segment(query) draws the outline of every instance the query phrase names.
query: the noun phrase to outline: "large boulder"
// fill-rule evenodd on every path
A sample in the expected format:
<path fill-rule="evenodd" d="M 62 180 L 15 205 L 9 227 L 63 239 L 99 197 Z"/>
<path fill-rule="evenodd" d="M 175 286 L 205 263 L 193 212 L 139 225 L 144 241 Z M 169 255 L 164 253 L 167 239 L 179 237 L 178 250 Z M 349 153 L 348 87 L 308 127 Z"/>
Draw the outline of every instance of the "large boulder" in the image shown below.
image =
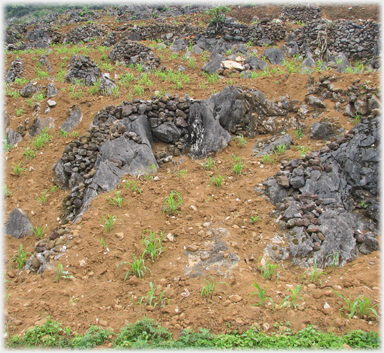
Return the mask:
<path fill-rule="evenodd" d="M 267 58 L 270 62 L 271 64 L 276 65 L 282 65 L 284 61 L 285 58 L 284 53 L 282 50 L 275 48 L 268 48 L 263 52 L 262 56 Z"/>
<path fill-rule="evenodd" d="M 194 158 L 203 158 L 209 153 L 221 150 L 227 146 L 231 139 L 230 134 L 220 125 L 219 120 L 215 118 L 212 111 L 209 107 L 205 101 L 193 103 L 190 107 L 188 122 L 188 135 L 185 146 L 190 155 Z"/>
<path fill-rule="evenodd" d="M 17 132 L 11 129 L 10 129 L 7 134 L 7 144 L 11 146 L 17 146 L 17 144 L 23 140 L 22 136 Z"/>
<path fill-rule="evenodd" d="M 74 83 L 76 79 L 86 86 L 90 86 L 96 83 L 97 80 L 102 78 L 103 76 L 101 71 L 94 62 L 89 59 L 91 58 L 80 55 L 73 55 L 69 65 L 70 69 L 68 73 L 65 78 L 67 82 Z"/>
<path fill-rule="evenodd" d="M 256 57 L 252 55 L 245 60 L 245 63 L 249 64 L 250 68 L 253 70 L 265 70 L 268 66 L 267 62 Z"/>
<path fill-rule="evenodd" d="M 214 94 L 207 99 L 207 104 L 211 109 L 215 119 L 219 121 L 221 126 L 229 132 L 233 127 L 241 122 L 244 117 L 245 111 L 246 110 L 244 105 L 245 103 L 244 95 L 235 87 L 227 86 L 221 92 Z"/>
<path fill-rule="evenodd" d="M 22 210 L 16 207 L 10 214 L 8 218 L 7 222 L 5 226 L 4 232 L 6 235 L 10 235 L 15 238 L 19 239 L 29 235 L 33 235 L 33 227 L 26 213 Z"/>
<path fill-rule="evenodd" d="M 173 122 L 165 122 L 152 130 L 153 132 L 153 136 L 159 140 L 163 142 L 170 143 L 174 143 L 178 141 L 180 139 L 181 135 L 181 130 L 179 130 Z"/>
<path fill-rule="evenodd" d="M 225 57 L 220 54 L 217 54 L 212 57 L 211 56 L 211 60 L 203 65 L 202 70 L 207 73 L 210 74 L 212 74 L 217 73 L 217 69 L 218 71 L 221 67 L 221 63 L 224 59 L 225 61 Z"/>
<path fill-rule="evenodd" d="M 37 92 L 37 88 L 31 83 L 33 82 L 29 82 L 28 84 L 21 88 L 19 92 L 22 97 L 26 98 L 31 97 Z"/>

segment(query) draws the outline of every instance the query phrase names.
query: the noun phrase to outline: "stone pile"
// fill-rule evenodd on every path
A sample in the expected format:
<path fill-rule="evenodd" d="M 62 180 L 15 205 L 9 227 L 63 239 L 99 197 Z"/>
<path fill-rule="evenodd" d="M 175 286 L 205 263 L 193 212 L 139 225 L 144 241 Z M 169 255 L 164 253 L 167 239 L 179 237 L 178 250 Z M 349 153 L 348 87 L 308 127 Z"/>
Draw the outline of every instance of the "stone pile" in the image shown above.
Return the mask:
<path fill-rule="evenodd" d="M 38 273 L 43 273 L 47 269 L 52 268 L 50 262 L 59 260 L 63 256 L 67 249 L 71 248 L 70 242 L 73 238 L 73 236 L 68 228 L 59 228 L 59 229 L 50 234 L 49 237 L 40 240 L 36 242 L 34 246 L 35 252 L 28 260 L 23 270 L 30 270 L 34 271 Z"/>
<path fill-rule="evenodd" d="M 317 53 L 316 49 L 321 53 L 326 51 L 330 52 L 343 52 L 349 60 L 360 60 L 366 62 L 378 55 L 378 47 L 380 40 L 380 24 L 369 20 L 357 22 L 349 20 L 342 20 L 331 21 L 324 19 L 307 22 L 306 25 L 290 33 L 285 40 L 287 42 L 296 42 L 300 49 L 300 53 L 305 55 L 309 48 L 312 53 Z"/>
<path fill-rule="evenodd" d="M 313 266 L 315 259 L 319 267 L 331 266 L 336 257 L 338 265 L 342 265 L 358 256 L 359 252 L 365 254 L 378 249 L 378 242 L 375 236 L 379 219 L 378 184 L 379 160 L 378 152 L 379 144 L 379 119 L 377 117 L 371 120 L 365 120 L 343 136 L 325 146 L 319 151 L 315 151 L 301 159 L 283 161 L 280 171 L 264 182 L 265 191 L 275 205 L 280 229 L 285 234 L 276 236 L 266 249 L 266 253 L 277 261 L 291 258 L 293 264 L 306 267 Z"/>
<path fill-rule="evenodd" d="M 63 14 L 67 16 L 67 18 L 64 23 L 66 24 L 71 23 L 76 23 L 88 21 L 94 21 L 101 17 L 101 13 L 92 11 L 87 11 L 80 9 L 70 9 Z"/>
<path fill-rule="evenodd" d="M 80 42 L 86 43 L 93 40 L 98 38 L 103 37 L 107 34 L 107 31 L 103 28 L 94 24 L 88 24 L 90 25 L 80 26 L 73 28 L 66 33 L 62 44 L 68 44 L 70 43 L 77 44 Z"/>
<path fill-rule="evenodd" d="M 356 115 L 362 117 L 366 116 L 372 118 L 380 113 L 381 104 L 379 98 L 378 100 L 379 93 L 377 89 L 370 86 L 368 82 L 360 83 L 360 79 L 354 80 L 352 85 L 346 91 L 336 85 L 337 78 L 332 75 L 322 75 L 316 83 L 313 78 L 309 78 L 308 83 L 308 94 L 306 98 L 316 96 L 320 100 L 313 103 L 321 109 L 318 110 L 324 110 L 325 106 L 321 106 L 323 99 L 329 99 L 335 102 L 335 109 L 352 118 L 356 118 Z"/>
<path fill-rule="evenodd" d="M 195 42 L 196 42 L 203 37 L 210 38 L 215 38 L 218 36 L 229 42 L 250 42 L 254 45 L 261 46 L 264 44 L 277 44 L 275 43 L 286 38 L 286 29 L 282 24 L 276 23 L 263 24 L 249 25 L 242 23 L 235 22 L 233 18 L 227 18 L 225 22 L 218 28 L 213 25 L 207 27 L 205 32 L 195 38 Z"/>
<path fill-rule="evenodd" d="M 115 44 L 112 50 L 109 54 L 109 59 L 113 61 L 118 61 L 127 65 L 131 64 L 135 65 L 139 64 L 143 66 L 145 70 L 157 69 L 160 64 L 160 59 L 154 56 L 154 54 L 151 49 L 139 43 L 136 43 L 132 41 L 127 39 L 123 39 Z"/>
<path fill-rule="evenodd" d="M 10 66 L 5 79 L 5 82 L 14 82 L 15 80 L 15 78 L 21 78 L 23 74 L 24 68 L 23 62 L 22 59 L 18 59 L 14 61 L 13 61 Z"/>
<path fill-rule="evenodd" d="M 165 23 L 160 23 L 156 24 L 144 25 L 141 26 L 125 25 L 120 28 L 120 30 L 124 30 L 123 35 L 122 33 L 123 38 L 138 38 L 135 40 L 160 40 L 167 45 L 170 45 L 175 39 L 180 38 L 191 37 L 195 36 L 204 32 L 204 28 L 187 24 L 174 25 Z"/>
<path fill-rule="evenodd" d="M 306 5 L 290 5 L 284 6 L 278 18 L 283 21 L 300 21 L 304 23 L 321 18 L 321 10 L 319 6 L 312 4 Z"/>
<path fill-rule="evenodd" d="M 101 71 L 94 62 L 89 59 L 91 58 L 80 55 L 73 55 L 70 62 L 69 67 L 69 71 L 65 78 L 67 82 L 72 82 L 73 84 L 74 80 L 79 80 L 83 84 L 89 86 L 94 84 L 97 80 L 102 78 L 103 76 Z"/>

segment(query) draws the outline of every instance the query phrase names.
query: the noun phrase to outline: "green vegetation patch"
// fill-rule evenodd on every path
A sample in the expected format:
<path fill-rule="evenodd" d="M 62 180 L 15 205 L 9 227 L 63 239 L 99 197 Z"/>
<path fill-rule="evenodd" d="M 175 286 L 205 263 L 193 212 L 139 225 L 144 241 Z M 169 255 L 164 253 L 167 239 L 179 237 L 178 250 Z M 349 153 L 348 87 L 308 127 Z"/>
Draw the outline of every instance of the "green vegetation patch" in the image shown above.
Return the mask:
<path fill-rule="evenodd" d="M 263 348 L 276 349 L 295 349 L 299 348 L 316 349 L 324 348 L 331 349 L 346 349 L 343 345 L 347 345 L 354 349 L 378 349 L 380 345 L 379 333 L 375 332 L 352 331 L 343 335 L 337 335 L 333 333 L 326 333 L 316 330 L 310 325 L 296 333 L 288 332 L 267 334 L 250 329 L 242 333 L 235 332 L 217 335 L 213 334 L 207 329 L 202 329 L 198 332 L 192 332 L 186 329 L 182 331 L 177 340 L 172 340 L 172 334 L 165 328 L 151 319 L 145 317 L 136 323 L 125 325 L 116 336 L 109 330 L 91 325 L 87 332 L 83 335 L 75 335 L 69 327 L 62 328 L 59 323 L 48 319 L 44 325 L 29 328 L 24 334 L 11 337 L 6 342 L 6 347 L 16 348 L 27 347 L 90 348 L 112 342 L 114 348 L 150 348 L 154 349 L 169 348 L 179 349 L 192 348 L 230 349 L 238 348 L 257 349 Z"/>

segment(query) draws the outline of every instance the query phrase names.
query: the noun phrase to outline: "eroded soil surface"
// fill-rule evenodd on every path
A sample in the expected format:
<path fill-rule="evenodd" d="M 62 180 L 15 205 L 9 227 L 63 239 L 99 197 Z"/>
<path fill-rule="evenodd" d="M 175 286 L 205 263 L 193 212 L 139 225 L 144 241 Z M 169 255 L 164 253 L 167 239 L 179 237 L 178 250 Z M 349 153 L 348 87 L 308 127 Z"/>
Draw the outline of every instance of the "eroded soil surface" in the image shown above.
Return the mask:
<path fill-rule="evenodd" d="M 213 156 L 216 166 L 208 171 L 200 164 L 206 160 L 193 160 L 185 156 L 175 157 L 172 163 L 162 165 L 153 180 L 139 179 L 126 175 L 125 180 L 135 180 L 141 192 L 127 190 L 123 180 L 117 188 L 125 202 L 120 208 L 107 201 L 114 196 L 114 191 L 94 198 L 90 208 L 77 224 L 59 225 L 62 202 L 68 191 L 58 190 L 48 193 L 47 202 L 44 206 L 37 200 L 45 190 L 52 187 L 52 166 L 61 157 L 64 147 L 75 139 L 70 133 L 66 138 L 59 135 L 61 124 L 67 119 L 69 108 L 75 103 L 80 106 L 84 115 L 76 130 L 80 136 L 87 130 L 95 113 L 108 105 L 117 105 L 132 98 L 132 90 L 121 85 L 118 98 L 92 95 L 83 87 L 83 96 L 77 100 L 70 96 L 69 83 L 54 82 L 60 93 L 53 99 L 58 103 L 50 112 L 56 127 L 49 131 L 53 140 L 32 159 L 27 160 L 24 154 L 26 148 L 31 146 L 31 139 L 26 138 L 3 156 L 5 170 L 3 179 L 11 194 L 4 199 L 4 221 L 16 206 L 27 212 L 34 227 L 47 226 L 43 237 L 49 236 L 55 229 L 68 227 L 73 238 L 62 257 L 52 263 L 55 269 L 60 262 L 74 278 L 55 282 L 55 270 L 48 270 L 41 274 L 16 269 L 11 259 L 22 244 L 25 251 L 33 253 L 36 239 L 33 235 L 19 240 L 5 235 L 4 261 L 5 281 L 5 316 L 10 334 L 19 334 L 35 324 L 41 324 L 47 316 L 83 334 L 91 325 L 99 324 L 118 332 L 125 324 L 134 322 L 144 316 L 155 319 L 177 336 L 184 327 L 194 330 L 204 327 L 218 333 L 245 330 L 256 323 L 255 327 L 268 322 L 271 331 L 277 331 L 279 326 L 288 326 L 295 332 L 310 324 L 322 330 L 342 333 L 357 329 L 379 331 L 378 318 L 348 318 L 344 311 L 341 316 L 339 310 L 346 304 L 333 291 L 356 300 L 360 294 L 370 298 L 373 304 L 379 304 L 380 256 L 378 251 L 359 258 L 341 268 L 328 268 L 318 281 L 312 282 L 303 269 L 291 266 L 289 262 L 280 263 L 278 270 L 271 280 L 264 279 L 259 271 L 266 242 L 276 236 L 277 224 L 271 213 L 275 208 L 264 195 L 255 193 L 254 187 L 279 171 L 281 161 L 300 157 L 300 153 L 293 147 L 273 163 L 262 163 L 262 157 L 255 158 L 252 151 L 255 143 L 267 135 L 246 139 L 247 143 L 241 148 L 232 140 L 227 148 Z M 168 67 L 184 66 L 192 81 L 180 90 L 152 75 L 153 86 L 147 87 L 140 99 L 149 99 L 157 89 L 173 94 L 186 94 L 196 99 L 205 99 L 230 84 L 257 88 L 273 101 L 286 93 L 293 99 L 304 101 L 309 75 L 279 74 L 247 81 L 236 74 L 209 85 L 201 74 L 202 56 L 194 53 L 196 68 L 187 67 L 181 56 L 171 60 L 171 52 L 159 51 L 164 57 L 161 61 Z M 140 256 L 143 250 L 142 236 L 146 229 L 164 235 L 164 250 L 154 262 L 146 261 L 147 270 L 143 278 L 131 277 L 124 279 L 129 268 L 127 264 L 118 265 Z M 6 97 L 6 110 L 11 117 L 8 127 L 14 130 L 28 118 L 32 121 L 33 107 L 28 105 L 26 99 Z M 346 89 L 358 78 L 361 82 L 370 81 L 373 87 L 380 86 L 379 73 L 343 74 L 333 71 L 338 87 Z M 280 14 L 279 6 L 262 6 L 249 12 L 247 8 L 233 9 L 229 15 L 248 23 L 255 14 L 260 18 Z M 150 289 L 150 281 L 156 288 L 157 298 L 163 290 L 170 303 L 161 308 L 137 303 Z M 164 199 L 173 191 L 178 191 L 184 200 L 175 215 L 167 215 L 162 210 Z M 38 85 L 47 85 L 51 79 L 35 79 L 35 54 L 21 54 L 24 61 L 26 79 L 38 80 Z M 349 9 L 350 18 L 379 18 L 377 7 L 361 5 Z M 297 308 L 276 308 L 297 284 L 302 285 Z M 268 304 L 257 306 L 254 283 L 258 283 L 275 302 L 275 310 Z M 59 71 L 61 62 L 69 63 L 70 56 L 55 51 L 48 56 L 55 76 Z M 293 131 L 288 131 L 293 137 L 296 146 L 302 145 L 315 150 L 320 149 L 325 143 L 308 139 L 308 133 L 298 141 Z M 322 15 L 332 20 L 346 14 L 345 5 L 336 7 L 322 6 Z M 225 242 L 224 260 L 210 262 L 209 254 L 219 241 Z M 329 106 L 328 116 L 337 117 L 347 132 L 355 123 Z M 211 279 L 213 275 L 217 285 L 212 300 L 201 296 L 202 289 Z M 240 156 L 245 165 L 240 175 L 233 174 L 233 156 Z M 137 70 L 114 65 L 110 77 L 128 71 L 139 77 Z M 106 232 L 102 225 L 106 216 L 117 216 L 112 230 Z M 221 187 L 212 186 L 210 178 L 217 175 L 225 176 Z M 101 52 L 94 50 L 86 54 L 97 63 L 102 61 Z M 14 175 L 13 169 L 20 161 L 26 170 L 19 176 Z M 19 55 L 10 53 L 5 55 L 5 68 Z M 110 17 L 98 20 L 110 26 L 119 26 Z M 189 277 L 186 273 L 196 273 L 204 276 Z M 20 107 L 25 112 L 20 116 L 15 115 Z M 156 143 L 154 149 L 163 149 L 164 145 Z M 253 223 L 249 222 L 252 216 L 260 218 Z M 315 73 L 311 75 L 317 80 L 321 73 Z M 198 21 L 202 15 L 190 15 Z M 62 32 L 75 26 L 69 24 Z M 307 126 L 316 121 L 312 119 Z"/>

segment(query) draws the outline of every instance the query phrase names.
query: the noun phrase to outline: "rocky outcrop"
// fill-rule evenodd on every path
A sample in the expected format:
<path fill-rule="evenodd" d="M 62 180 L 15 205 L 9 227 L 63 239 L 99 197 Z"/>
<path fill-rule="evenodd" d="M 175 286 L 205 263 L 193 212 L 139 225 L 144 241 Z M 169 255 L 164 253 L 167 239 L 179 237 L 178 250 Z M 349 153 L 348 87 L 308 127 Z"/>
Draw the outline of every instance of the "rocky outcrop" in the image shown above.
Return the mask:
<path fill-rule="evenodd" d="M 97 80 L 102 78 L 103 75 L 101 71 L 94 62 L 89 59 L 91 58 L 80 55 L 73 55 L 70 62 L 69 67 L 69 71 L 65 78 L 67 82 L 71 82 L 72 84 L 76 80 L 80 81 L 83 85 L 89 86 L 93 85 Z"/>
<path fill-rule="evenodd" d="M 95 24 L 88 24 L 90 25 L 78 26 L 69 30 L 65 35 L 63 40 L 63 44 L 70 44 L 68 43 L 77 44 L 81 42 L 86 43 L 94 39 L 106 36 L 107 31 L 103 28 Z"/>
<path fill-rule="evenodd" d="M 69 132 L 75 128 L 81 121 L 83 115 L 79 106 L 70 107 L 69 116 L 67 120 L 61 125 L 60 129 Z"/>
<path fill-rule="evenodd" d="M 115 44 L 112 50 L 109 54 L 108 58 L 114 62 L 118 61 L 127 65 L 131 64 L 136 65 L 138 64 L 142 65 L 145 70 L 148 71 L 152 69 L 156 69 L 160 64 L 160 59 L 154 56 L 154 54 L 151 49 L 139 43 L 134 42 L 128 39 L 123 39 Z"/>
<path fill-rule="evenodd" d="M 275 176 L 270 178 L 264 183 L 267 194 L 275 205 L 280 220 L 279 226 L 284 232 L 280 245 L 268 245 L 265 252 L 277 261 L 291 258 L 294 264 L 307 267 L 313 265 L 314 259 L 322 267 L 331 266 L 336 257 L 340 266 L 358 256 L 359 252 L 365 254 L 379 247 L 375 235 L 379 219 L 378 185 L 379 165 L 379 120 L 377 117 L 371 120 L 366 120 L 355 127 L 343 137 L 308 155 L 304 158 L 282 163 L 283 167 Z"/>
<path fill-rule="evenodd" d="M 14 78 L 21 78 L 23 74 L 24 68 L 23 62 L 22 59 L 18 59 L 14 61 L 13 61 L 10 66 L 5 78 L 5 82 L 12 82 L 16 79 Z"/>

